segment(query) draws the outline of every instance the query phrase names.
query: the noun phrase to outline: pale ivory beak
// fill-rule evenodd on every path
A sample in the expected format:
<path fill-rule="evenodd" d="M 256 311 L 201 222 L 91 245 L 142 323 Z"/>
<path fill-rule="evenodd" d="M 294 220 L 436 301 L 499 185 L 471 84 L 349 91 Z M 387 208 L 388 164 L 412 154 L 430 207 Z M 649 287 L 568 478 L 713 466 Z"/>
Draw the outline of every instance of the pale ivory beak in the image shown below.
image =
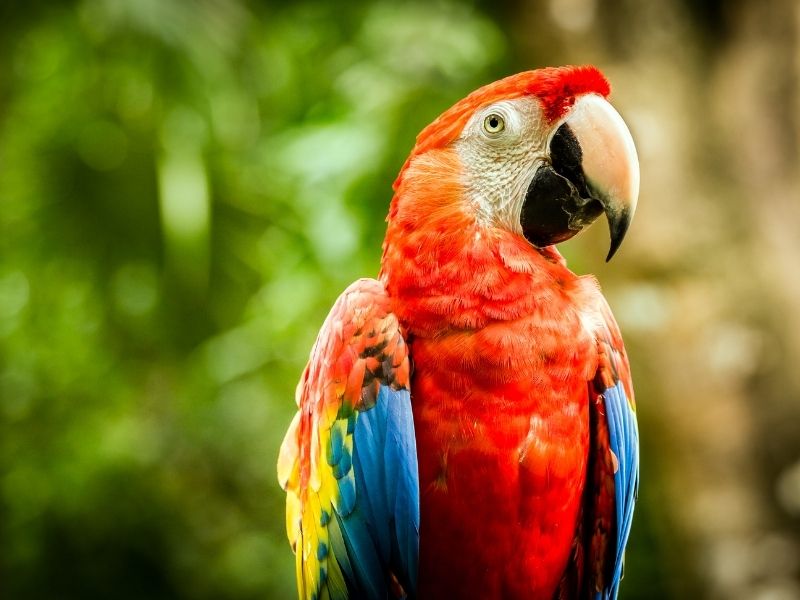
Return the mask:
<path fill-rule="evenodd" d="M 640 177 L 638 157 L 631 134 L 622 118 L 609 102 L 595 94 L 588 94 L 578 98 L 565 122 L 574 134 L 582 153 L 582 168 L 590 194 L 601 203 L 609 223 L 611 243 L 607 261 L 611 258 L 619 247 L 633 217 L 638 200 Z"/>

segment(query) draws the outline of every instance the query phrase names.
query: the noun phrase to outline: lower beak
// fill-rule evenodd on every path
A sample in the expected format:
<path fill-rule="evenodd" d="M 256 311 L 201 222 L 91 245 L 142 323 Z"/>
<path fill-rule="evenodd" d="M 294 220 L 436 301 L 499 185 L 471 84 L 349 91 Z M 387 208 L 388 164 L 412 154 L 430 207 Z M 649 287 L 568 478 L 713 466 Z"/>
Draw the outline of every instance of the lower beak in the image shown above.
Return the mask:
<path fill-rule="evenodd" d="M 549 161 L 538 169 L 529 185 L 521 213 L 521 224 L 524 236 L 536 246 L 545 246 L 569 239 L 593 222 L 601 213 L 605 213 L 609 224 L 611 243 L 606 260 L 610 260 L 619 247 L 634 215 L 639 191 L 639 170 L 637 153 L 629 130 L 616 110 L 604 98 L 589 93 L 576 101 L 567 118 L 555 131 L 549 143 Z"/>

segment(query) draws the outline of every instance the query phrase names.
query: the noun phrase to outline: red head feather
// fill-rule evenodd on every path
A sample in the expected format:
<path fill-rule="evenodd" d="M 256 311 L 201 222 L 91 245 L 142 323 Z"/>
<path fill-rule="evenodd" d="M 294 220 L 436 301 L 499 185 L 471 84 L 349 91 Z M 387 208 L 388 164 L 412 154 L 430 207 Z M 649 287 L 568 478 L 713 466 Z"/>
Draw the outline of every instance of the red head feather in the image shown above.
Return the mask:
<path fill-rule="evenodd" d="M 476 111 L 487 105 L 501 100 L 532 96 L 541 102 L 544 115 L 551 123 L 557 121 L 582 94 L 595 93 L 606 97 L 609 92 L 608 82 L 594 66 L 543 68 L 517 74 L 482 87 L 451 107 L 420 133 L 415 146 L 394 184 L 395 195 L 390 208 L 380 276 L 391 296 L 404 299 L 393 309 L 419 331 L 432 332 L 449 325 L 464 328 L 479 327 L 497 317 L 496 309 L 509 319 L 525 313 L 537 296 L 528 292 L 537 285 L 536 277 L 547 279 L 552 269 L 564 269 L 556 249 L 537 250 L 521 236 L 496 228 L 491 231 L 496 238 L 490 244 L 475 236 L 475 211 L 468 204 L 468 196 L 464 193 L 459 156 L 450 146 Z M 502 309 L 497 309 L 495 293 L 502 294 Z M 502 273 L 502 286 L 491 277 Z M 453 311 L 454 301 L 460 308 Z"/>
<path fill-rule="evenodd" d="M 538 98 L 543 106 L 545 117 L 551 122 L 559 119 L 574 102 L 575 98 L 583 94 L 594 93 L 607 97 L 610 92 L 610 86 L 604 76 L 596 67 L 588 65 L 545 68 L 516 74 L 484 86 L 473 92 L 443 113 L 418 135 L 416 144 L 404 166 L 403 172 L 412 158 L 431 149 L 444 147 L 456 139 L 469 119 L 477 110 L 486 105 L 497 101 L 530 95 Z M 394 183 L 396 188 L 400 179 Z"/>

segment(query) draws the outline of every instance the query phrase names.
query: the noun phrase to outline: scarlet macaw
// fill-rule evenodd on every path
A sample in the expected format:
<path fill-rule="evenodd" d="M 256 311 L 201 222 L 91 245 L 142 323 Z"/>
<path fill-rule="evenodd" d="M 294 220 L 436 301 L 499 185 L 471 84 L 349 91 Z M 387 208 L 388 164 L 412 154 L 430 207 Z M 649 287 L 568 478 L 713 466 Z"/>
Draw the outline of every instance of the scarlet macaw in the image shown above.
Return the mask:
<path fill-rule="evenodd" d="M 636 207 L 639 184 L 638 158 L 629 130 L 607 99 L 609 84 L 596 68 L 588 66 L 542 69 L 518 74 L 480 88 L 445 112 L 424 130 L 395 182 L 379 278 L 357 280 L 340 296 L 323 325 L 296 392 L 297 413 L 284 439 L 278 462 L 279 482 L 287 492 L 286 529 L 295 554 L 299 598 L 551 599 L 616 598 L 638 485 L 638 436 L 629 366 L 617 325 L 593 277 L 573 275 L 553 244 L 568 239 L 605 212 L 611 233 L 610 259 L 622 241 Z"/>

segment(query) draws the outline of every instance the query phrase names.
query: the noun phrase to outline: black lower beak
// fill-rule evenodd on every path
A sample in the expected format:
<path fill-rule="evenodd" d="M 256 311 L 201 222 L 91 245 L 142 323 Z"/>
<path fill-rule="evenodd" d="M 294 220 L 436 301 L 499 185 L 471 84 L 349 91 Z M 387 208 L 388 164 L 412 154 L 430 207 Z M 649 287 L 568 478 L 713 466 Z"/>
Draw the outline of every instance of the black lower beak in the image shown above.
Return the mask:
<path fill-rule="evenodd" d="M 520 221 L 524 237 L 533 244 L 540 247 L 558 243 L 571 238 L 593 222 L 605 212 L 608 220 L 611 237 L 611 247 L 606 260 L 610 260 L 621 243 L 630 222 L 629 212 L 611 204 L 599 194 L 595 193 L 587 183 L 582 166 L 582 153 L 580 145 L 568 125 L 564 123 L 557 130 L 550 143 L 550 163 L 540 166 L 529 185 L 521 212 Z"/>
<path fill-rule="evenodd" d="M 563 124 L 557 130 L 551 141 L 550 148 L 551 163 L 542 165 L 536 172 L 528 188 L 521 214 L 521 225 L 525 238 L 535 245 L 541 247 L 561 242 L 571 238 L 595 220 L 603 213 L 603 207 L 600 201 L 592 196 L 586 184 L 581 165 L 581 148 L 567 125 Z"/>
<path fill-rule="evenodd" d="M 537 247 L 542 247 L 562 242 L 574 236 L 603 213 L 603 208 L 599 201 L 591 198 L 584 198 L 572 182 L 556 172 L 551 165 L 543 165 L 537 171 L 528 189 L 521 213 L 521 225 L 525 238 Z"/>

